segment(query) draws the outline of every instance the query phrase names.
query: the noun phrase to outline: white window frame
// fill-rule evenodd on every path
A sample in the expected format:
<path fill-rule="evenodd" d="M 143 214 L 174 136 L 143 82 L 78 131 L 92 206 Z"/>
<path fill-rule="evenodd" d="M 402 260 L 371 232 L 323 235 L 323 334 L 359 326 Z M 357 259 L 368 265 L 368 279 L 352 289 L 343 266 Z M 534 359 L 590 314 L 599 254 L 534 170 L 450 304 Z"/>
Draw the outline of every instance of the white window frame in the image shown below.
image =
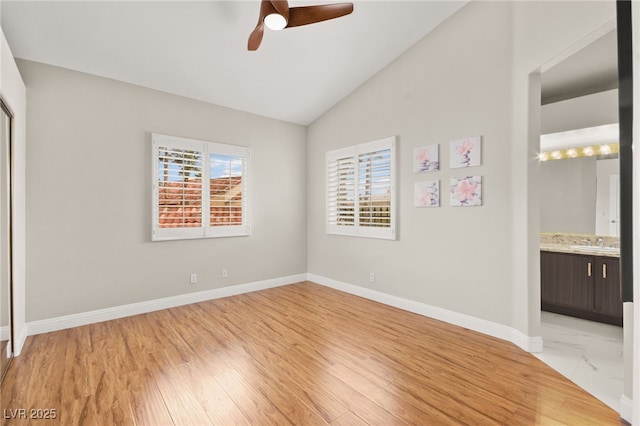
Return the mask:
<path fill-rule="evenodd" d="M 251 234 L 250 219 L 250 165 L 251 153 L 250 148 L 246 147 L 158 134 L 153 133 L 152 138 L 152 230 L 151 237 L 152 241 L 157 241 L 242 236 L 247 236 Z M 159 180 L 158 167 L 160 147 L 166 147 L 202 152 L 202 182 L 210 182 L 210 154 L 217 154 L 241 157 L 243 161 L 242 174 L 242 223 L 238 225 L 210 226 L 210 185 L 203 184 L 201 194 L 201 227 L 165 228 L 160 228 L 159 205 Z"/>
<path fill-rule="evenodd" d="M 325 159 L 326 209 L 326 234 L 341 235 L 394 240 L 396 239 L 397 206 L 396 197 L 396 154 L 396 137 L 392 136 L 383 139 L 326 152 Z M 389 226 L 380 227 L 360 225 L 358 188 L 360 183 L 359 170 L 359 156 L 379 152 L 379 151 L 389 150 L 390 184 L 390 221 Z M 337 193 L 338 187 L 336 181 L 336 165 L 339 160 L 343 161 L 344 166 L 343 170 L 348 170 L 350 163 L 353 167 L 354 185 L 354 194 L 353 198 L 354 206 L 353 224 L 339 224 L 339 199 Z"/>

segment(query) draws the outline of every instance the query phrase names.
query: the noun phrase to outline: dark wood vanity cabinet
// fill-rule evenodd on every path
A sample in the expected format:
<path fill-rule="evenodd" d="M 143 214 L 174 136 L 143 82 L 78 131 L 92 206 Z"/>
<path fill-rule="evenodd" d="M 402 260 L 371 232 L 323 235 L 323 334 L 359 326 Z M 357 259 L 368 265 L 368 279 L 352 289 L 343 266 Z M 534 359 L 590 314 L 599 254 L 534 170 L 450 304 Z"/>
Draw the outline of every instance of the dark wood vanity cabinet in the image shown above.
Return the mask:
<path fill-rule="evenodd" d="M 620 275 L 619 258 L 554 252 L 541 251 L 541 304 L 542 310 L 622 326 L 622 304 L 620 294 Z"/>
<path fill-rule="evenodd" d="M 620 320 L 622 326 L 623 306 L 621 299 L 621 286 L 620 263 L 619 258 L 607 257 L 594 257 L 595 268 L 594 275 L 594 311 L 614 316 Z"/>

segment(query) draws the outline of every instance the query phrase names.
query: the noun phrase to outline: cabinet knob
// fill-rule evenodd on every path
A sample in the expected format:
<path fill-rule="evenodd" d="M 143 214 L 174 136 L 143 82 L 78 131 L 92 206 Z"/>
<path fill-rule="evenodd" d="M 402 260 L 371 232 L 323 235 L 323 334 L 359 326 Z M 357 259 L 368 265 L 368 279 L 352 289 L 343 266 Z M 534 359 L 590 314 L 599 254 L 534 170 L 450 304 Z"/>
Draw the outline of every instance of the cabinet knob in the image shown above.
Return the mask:
<path fill-rule="evenodd" d="M 592 263 L 590 262 L 588 262 L 588 266 L 587 271 L 588 276 L 591 277 L 592 275 Z"/>
<path fill-rule="evenodd" d="M 607 278 L 607 265 L 603 263 L 602 268 L 602 276 L 603 278 Z"/>

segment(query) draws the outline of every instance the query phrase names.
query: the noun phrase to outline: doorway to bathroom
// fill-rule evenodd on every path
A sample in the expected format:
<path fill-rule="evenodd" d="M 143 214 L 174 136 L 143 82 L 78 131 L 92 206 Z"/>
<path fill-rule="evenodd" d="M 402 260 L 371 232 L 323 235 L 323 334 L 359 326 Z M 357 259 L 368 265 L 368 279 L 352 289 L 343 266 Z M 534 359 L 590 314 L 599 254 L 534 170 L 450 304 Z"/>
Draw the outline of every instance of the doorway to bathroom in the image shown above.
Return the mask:
<path fill-rule="evenodd" d="M 620 172 L 619 147 L 617 29 L 610 23 L 611 28 L 606 32 L 601 28 L 589 43 L 541 73 L 541 135 L 539 157 L 540 165 L 541 333 L 545 349 L 538 357 L 620 413 L 621 397 L 624 393 L 624 357 L 623 303 L 620 298 L 620 203 L 619 180 Z"/>

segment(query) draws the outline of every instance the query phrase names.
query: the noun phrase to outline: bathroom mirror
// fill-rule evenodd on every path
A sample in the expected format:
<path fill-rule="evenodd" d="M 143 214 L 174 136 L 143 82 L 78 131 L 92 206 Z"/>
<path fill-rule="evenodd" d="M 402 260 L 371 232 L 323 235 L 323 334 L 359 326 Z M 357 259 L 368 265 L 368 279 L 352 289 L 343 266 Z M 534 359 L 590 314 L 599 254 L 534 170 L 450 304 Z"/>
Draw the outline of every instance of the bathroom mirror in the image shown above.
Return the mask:
<path fill-rule="evenodd" d="M 619 236 L 620 223 L 619 218 L 619 162 L 616 154 L 606 156 L 573 158 L 541 162 L 540 217 L 542 232 Z"/>
<path fill-rule="evenodd" d="M 12 344 L 12 320 L 11 303 L 12 297 L 11 293 L 12 285 L 12 255 L 11 232 L 11 114 L 0 98 L 0 383 L 3 379 L 13 355 Z"/>

